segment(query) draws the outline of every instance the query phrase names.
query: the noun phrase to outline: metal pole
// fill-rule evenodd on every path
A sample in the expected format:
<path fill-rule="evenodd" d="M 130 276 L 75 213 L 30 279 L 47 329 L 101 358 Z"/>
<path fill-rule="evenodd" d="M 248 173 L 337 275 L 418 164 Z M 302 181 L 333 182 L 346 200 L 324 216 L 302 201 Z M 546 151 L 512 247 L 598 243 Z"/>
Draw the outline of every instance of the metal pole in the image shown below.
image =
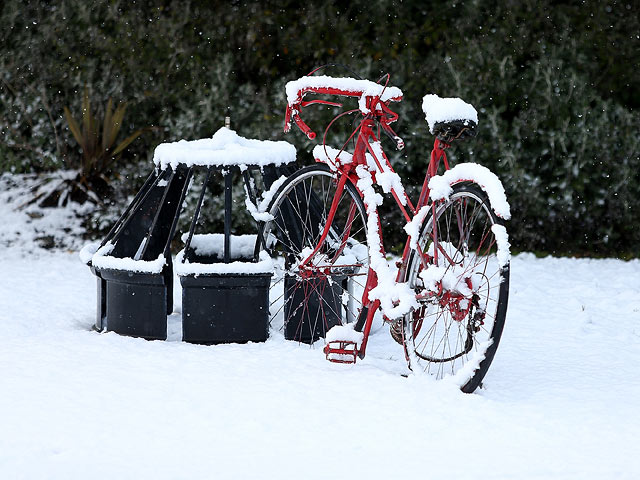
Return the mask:
<path fill-rule="evenodd" d="M 224 232 L 224 262 L 229 263 L 231 258 L 230 251 L 231 220 L 232 210 L 232 171 L 230 169 L 223 172 L 225 181 L 225 190 L 224 194 L 225 200 L 225 209 Z"/>

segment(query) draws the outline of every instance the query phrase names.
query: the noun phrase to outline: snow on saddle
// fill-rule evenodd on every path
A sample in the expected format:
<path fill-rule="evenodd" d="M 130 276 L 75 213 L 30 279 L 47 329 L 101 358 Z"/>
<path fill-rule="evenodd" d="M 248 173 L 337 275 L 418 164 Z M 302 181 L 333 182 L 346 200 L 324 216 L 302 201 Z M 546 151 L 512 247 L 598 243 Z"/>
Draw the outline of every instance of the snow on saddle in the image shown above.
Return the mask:
<path fill-rule="evenodd" d="M 459 98 L 442 98 L 433 94 L 428 94 L 423 97 L 422 108 L 429 126 L 430 132 L 435 135 L 439 139 L 450 144 L 453 140 L 466 138 L 475 136 L 475 129 L 478 123 L 477 112 L 473 106 L 465 102 Z"/>

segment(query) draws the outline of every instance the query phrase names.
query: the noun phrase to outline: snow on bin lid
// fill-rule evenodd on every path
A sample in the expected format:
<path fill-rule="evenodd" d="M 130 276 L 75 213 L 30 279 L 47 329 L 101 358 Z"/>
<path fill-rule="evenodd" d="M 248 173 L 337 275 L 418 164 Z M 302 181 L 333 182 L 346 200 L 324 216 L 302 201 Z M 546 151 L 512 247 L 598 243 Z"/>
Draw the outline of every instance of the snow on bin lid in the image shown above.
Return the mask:
<path fill-rule="evenodd" d="M 382 94 L 381 99 L 383 101 L 391 100 L 396 101 L 402 98 L 403 94 L 401 90 L 397 87 L 381 85 L 369 80 L 356 79 L 345 77 L 334 77 L 319 75 L 321 76 L 306 76 L 296 80 L 287 82 L 285 87 L 288 104 L 291 106 L 298 102 L 300 94 L 305 90 L 312 91 L 315 89 L 326 89 L 330 88 L 367 96 L 376 96 Z"/>
<path fill-rule="evenodd" d="M 190 141 L 182 140 L 175 142 L 160 144 L 155 148 L 153 162 L 163 170 L 170 166 L 175 169 L 180 163 L 188 167 L 195 166 L 239 166 L 243 170 L 250 166 L 260 166 L 273 165 L 278 166 L 294 162 L 296 158 L 296 151 L 293 145 L 285 141 L 275 141 L 247 139 L 238 135 L 235 131 L 222 127 L 210 138 Z"/>
<path fill-rule="evenodd" d="M 197 234 L 193 235 L 190 246 L 197 255 L 206 256 L 212 255 L 221 258 L 224 256 L 224 234 L 220 233 L 212 233 L 210 234 Z M 243 235 L 230 235 L 230 257 L 234 259 L 244 258 L 249 260 L 253 257 L 257 240 L 257 234 L 247 234 Z M 184 233 L 181 237 L 182 242 L 186 242 L 189 233 Z"/>
<path fill-rule="evenodd" d="M 428 94 L 423 97 L 422 109 L 425 114 L 431 134 L 437 123 L 449 122 L 459 120 L 469 120 L 478 123 L 477 112 L 473 106 L 465 102 L 459 98 L 442 98 L 433 94 Z"/>
<path fill-rule="evenodd" d="M 200 275 L 250 274 L 258 274 L 273 273 L 275 268 L 272 258 L 264 251 L 259 252 L 259 261 L 255 263 L 247 261 L 233 261 L 229 263 L 216 263 L 206 264 L 194 262 L 192 263 L 184 258 L 185 252 L 182 250 L 177 254 L 174 266 L 175 271 L 179 276 Z"/>
<path fill-rule="evenodd" d="M 92 265 L 97 268 L 102 269 L 120 270 L 143 273 L 156 274 L 161 273 L 166 263 L 166 259 L 162 253 L 154 260 L 135 260 L 132 258 L 124 258 L 114 257 L 110 255 L 114 248 L 114 244 L 107 242 L 104 246 L 96 250 L 91 259 Z"/>

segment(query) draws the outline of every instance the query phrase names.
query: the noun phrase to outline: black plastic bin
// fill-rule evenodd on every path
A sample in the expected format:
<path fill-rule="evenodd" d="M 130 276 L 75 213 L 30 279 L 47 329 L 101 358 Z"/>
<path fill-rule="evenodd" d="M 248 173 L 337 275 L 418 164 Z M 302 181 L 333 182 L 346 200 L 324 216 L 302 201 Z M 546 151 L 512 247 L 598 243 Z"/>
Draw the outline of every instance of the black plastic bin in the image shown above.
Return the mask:
<path fill-rule="evenodd" d="M 325 336 L 327 331 L 334 326 L 341 324 L 342 314 L 341 292 L 340 283 L 345 278 L 333 276 L 331 286 L 327 277 L 321 278 L 299 279 L 290 275 L 285 275 L 284 284 L 284 312 L 285 320 L 284 331 L 285 339 L 299 341 L 305 343 L 312 343 Z M 323 312 L 324 316 L 320 317 L 319 312 Z M 321 296 L 319 292 L 323 292 Z"/>
<path fill-rule="evenodd" d="M 165 340 L 167 336 L 167 315 L 173 311 L 173 275 L 170 245 L 192 173 L 188 168 L 179 165 L 176 169 L 154 170 L 136 196 L 100 244 L 100 248 L 93 252 L 89 265 L 98 279 L 98 312 L 95 327 L 98 331 L 111 331 L 124 335 L 140 337 L 151 340 Z M 163 267 L 149 269 L 149 262 L 157 262 L 162 255 L 165 259 Z"/>
<path fill-rule="evenodd" d="M 180 276 L 182 288 L 182 315 L 183 341 L 201 344 L 264 342 L 268 336 L 269 312 L 269 287 L 272 273 L 253 273 L 251 274 L 212 274 Z"/>
<path fill-rule="evenodd" d="M 98 312 L 94 328 L 150 339 L 167 339 L 167 315 L 172 314 L 173 270 L 171 249 L 186 196 L 195 176 L 202 177 L 201 190 L 184 247 L 185 262 L 202 265 L 244 263 L 255 265 L 234 271 L 227 267 L 198 268 L 194 271 L 185 270 L 180 274 L 183 291 L 183 339 L 189 342 L 211 344 L 232 342 L 265 341 L 268 335 L 269 309 L 269 288 L 273 265 L 259 265 L 259 250 L 265 248 L 261 221 L 255 217 L 256 238 L 250 252 L 236 259 L 231 248 L 234 176 L 241 175 L 248 198 L 254 205 L 258 205 L 258 188 L 262 183 L 267 190 L 281 175 L 294 172 L 295 148 L 285 142 L 257 141 L 244 139 L 225 127 L 209 139 L 158 145 L 154 153 L 155 167 L 138 193 L 98 247 L 85 250 L 82 257 L 98 279 Z M 197 256 L 191 246 L 206 193 L 220 195 L 220 175 L 224 176 L 224 247 L 221 254 Z M 155 263 L 162 255 L 166 260 L 160 273 L 144 273 L 160 270 Z M 264 148 L 268 149 L 274 159 L 273 164 L 266 165 Z M 237 146 L 244 154 L 239 158 Z M 209 222 L 205 219 L 201 227 Z"/>
<path fill-rule="evenodd" d="M 150 340 L 167 340 L 167 313 L 168 303 L 167 294 L 168 290 L 164 274 L 141 273 L 130 271 L 104 269 L 99 271 L 106 293 L 104 291 L 104 320 L 106 324 L 106 330 L 129 336 L 140 337 Z"/>

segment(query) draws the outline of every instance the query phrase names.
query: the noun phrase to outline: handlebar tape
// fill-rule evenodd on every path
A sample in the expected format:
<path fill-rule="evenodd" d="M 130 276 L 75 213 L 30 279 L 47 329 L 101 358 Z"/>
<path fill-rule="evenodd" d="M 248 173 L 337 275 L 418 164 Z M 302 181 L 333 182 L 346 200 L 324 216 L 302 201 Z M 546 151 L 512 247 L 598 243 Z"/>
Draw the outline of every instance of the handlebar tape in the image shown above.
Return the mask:
<path fill-rule="evenodd" d="M 296 115 L 292 118 L 296 124 L 305 135 L 311 140 L 315 139 L 316 135 L 316 133 L 312 131 L 308 125 L 298 116 L 300 115 Z"/>

